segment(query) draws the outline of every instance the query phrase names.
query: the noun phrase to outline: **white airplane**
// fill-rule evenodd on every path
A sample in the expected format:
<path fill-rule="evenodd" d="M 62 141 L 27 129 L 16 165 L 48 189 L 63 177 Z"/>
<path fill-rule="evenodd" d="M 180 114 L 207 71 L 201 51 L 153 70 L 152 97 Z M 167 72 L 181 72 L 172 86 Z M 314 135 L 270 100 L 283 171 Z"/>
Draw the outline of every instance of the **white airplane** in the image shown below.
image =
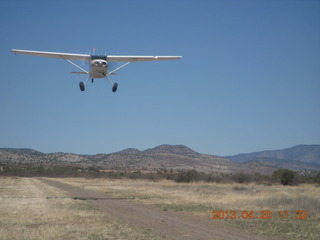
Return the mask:
<path fill-rule="evenodd" d="M 67 61 L 74 66 L 81 70 L 81 72 L 70 72 L 76 74 L 85 74 L 89 75 L 86 81 L 78 83 L 81 91 L 84 91 L 86 82 L 91 78 L 92 84 L 95 78 L 103 78 L 108 80 L 112 85 L 112 91 L 116 92 L 118 87 L 118 83 L 113 83 L 108 76 L 117 74 L 115 72 L 132 62 L 145 61 L 150 61 L 169 60 L 180 59 L 182 56 L 120 56 L 94 55 L 65 53 L 51 52 L 36 51 L 22 50 L 12 49 L 13 54 L 14 53 L 26 54 L 30 55 L 63 59 Z M 91 70 L 87 71 L 70 60 L 85 60 L 89 62 L 90 69 Z M 108 71 L 108 66 L 110 62 L 127 62 L 119 67 L 109 72 Z"/>

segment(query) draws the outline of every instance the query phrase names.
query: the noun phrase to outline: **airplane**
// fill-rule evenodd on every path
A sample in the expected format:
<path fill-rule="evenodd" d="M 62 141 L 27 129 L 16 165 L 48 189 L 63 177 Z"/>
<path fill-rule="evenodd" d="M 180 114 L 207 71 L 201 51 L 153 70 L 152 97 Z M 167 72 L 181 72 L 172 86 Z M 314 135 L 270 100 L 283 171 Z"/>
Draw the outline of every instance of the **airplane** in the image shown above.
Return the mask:
<path fill-rule="evenodd" d="M 112 87 L 112 92 L 116 92 L 118 88 L 118 83 L 113 83 L 108 76 L 111 75 L 115 75 L 117 71 L 124 67 L 133 62 L 149 61 L 172 60 L 177 59 L 181 59 L 183 56 L 116 56 L 112 55 L 78 54 L 66 53 L 52 52 L 36 51 L 24 50 L 12 49 L 12 53 L 17 53 L 31 55 L 44 57 L 48 57 L 60 59 L 64 59 L 71 64 L 81 70 L 81 72 L 70 72 L 76 74 L 84 74 L 89 75 L 85 82 L 80 82 L 79 85 L 81 91 L 85 91 L 85 86 L 90 77 L 93 84 L 95 78 L 102 78 L 106 79 L 111 83 Z M 89 62 L 89 72 L 70 60 L 85 60 Z M 110 62 L 126 62 L 119 67 L 109 72 L 108 71 L 108 67 Z"/>

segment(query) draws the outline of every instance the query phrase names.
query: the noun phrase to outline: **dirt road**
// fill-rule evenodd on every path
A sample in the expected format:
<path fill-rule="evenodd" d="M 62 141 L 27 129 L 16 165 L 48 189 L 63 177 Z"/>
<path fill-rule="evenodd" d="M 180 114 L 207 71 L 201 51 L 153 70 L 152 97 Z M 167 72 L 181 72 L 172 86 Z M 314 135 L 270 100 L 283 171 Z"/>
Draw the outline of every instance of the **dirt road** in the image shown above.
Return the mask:
<path fill-rule="evenodd" d="M 108 217 L 122 223 L 149 231 L 155 234 L 166 237 L 164 239 L 181 239 L 185 240 L 190 239 L 222 239 L 233 240 L 237 239 L 256 240 L 264 240 L 271 238 L 246 232 L 231 225 L 226 222 L 218 220 L 215 221 L 207 217 L 194 216 L 194 215 L 175 212 L 169 210 L 165 210 L 149 205 L 138 203 L 132 199 L 114 198 L 106 194 L 84 189 L 66 184 L 50 179 L 39 179 L 43 182 L 49 185 L 69 192 L 72 198 L 86 201 L 104 213 Z"/>

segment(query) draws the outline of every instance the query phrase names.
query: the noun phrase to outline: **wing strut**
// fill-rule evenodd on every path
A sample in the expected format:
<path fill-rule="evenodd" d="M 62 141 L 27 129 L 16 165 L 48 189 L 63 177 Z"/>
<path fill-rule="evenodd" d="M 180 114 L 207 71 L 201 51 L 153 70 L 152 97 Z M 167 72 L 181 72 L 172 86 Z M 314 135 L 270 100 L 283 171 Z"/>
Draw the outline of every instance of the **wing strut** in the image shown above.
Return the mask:
<path fill-rule="evenodd" d="M 112 87 L 112 92 L 116 92 L 118 87 L 118 83 L 113 83 L 111 79 L 107 76 L 109 75 L 111 75 L 115 74 L 115 72 L 122 68 L 126 66 L 130 63 L 132 62 L 128 62 L 124 64 L 110 72 L 109 72 L 106 74 L 105 79 L 106 79 L 111 83 Z"/>
<path fill-rule="evenodd" d="M 89 74 L 89 72 L 79 66 L 68 59 L 64 59 L 74 66 L 78 68 L 84 72 L 84 73 Z"/>
<path fill-rule="evenodd" d="M 124 67 L 130 63 L 132 62 L 128 62 L 124 64 L 112 71 L 107 73 L 107 75 L 110 75 L 114 73 L 118 70 L 119 70 Z"/>

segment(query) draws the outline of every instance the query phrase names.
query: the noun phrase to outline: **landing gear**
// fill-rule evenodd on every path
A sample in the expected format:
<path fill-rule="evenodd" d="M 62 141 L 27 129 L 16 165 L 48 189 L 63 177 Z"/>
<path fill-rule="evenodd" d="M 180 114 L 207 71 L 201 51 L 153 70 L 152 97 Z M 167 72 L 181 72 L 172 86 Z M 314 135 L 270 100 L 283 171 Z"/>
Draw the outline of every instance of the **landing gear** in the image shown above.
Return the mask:
<path fill-rule="evenodd" d="M 112 87 L 112 92 L 116 92 L 118 87 L 118 83 L 113 83 L 108 76 L 109 75 L 105 76 L 105 79 L 109 81 L 111 83 Z"/>
<path fill-rule="evenodd" d="M 112 88 L 112 92 L 116 92 L 118 87 L 118 83 L 114 83 Z"/>
<path fill-rule="evenodd" d="M 89 79 L 88 77 L 87 80 L 84 82 L 80 82 L 79 85 L 81 91 L 85 91 L 85 85 Z"/>
<path fill-rule="evenodd" d="M 85 91 L 85 86 L 88 80 L 91 79 L 91 82 L 94 83 L 94 78 L 92 77 L 100 78 L 104 77 L 105 80 L 110 82 L 112 86 L 112 92 L 116 92 L 118 88 L 118 83 L 114 83 L 109 79 L 108 75 L 115 75 L 117 71 L 131 63 L 133 60 L 124 64 L 117 68 L 109 72 L 107 72 L 108 63 L 107 62 L 107 56 L 101 58 L 94 56 L 90 56 L 90 59 L 88 59 L 90 64 L 90 72 L 87 71 L 79 66 L 68 59 L 65 60 L 69 62 L 69 63 L 81 70 L 83 72 L 71 72 L 73 73 L 77 73 L 86 74 L 90 76 L 84 82 L 80 82 L 79 85 L 81 91 Z M 95 61 L 100 59 L 100 60 L 98 65 L 94 65 L 98 62 Z M 78 56 L 74 59 L 78 60 Z"/>
<path fill-rule="evenodd" d="M 80 82 L 79 84 L 80 88 L 81 91 L 85 91 L 85 86 L 84 82 Z"/>
<path fill-rule="evenodd" d="M 111 82 L 112 86 L 112 92 L 116 92 L 118 88 L 118 83 L 112 83 L 110 79 L 109 78 L 107 79 Z M 81 91 L 85 91 L 85 85 L 89 78 L 84 82 L 80 82 L 79 85 Z M 93 78 L 91 79 L 92 83 L 94 81 Z"/>

